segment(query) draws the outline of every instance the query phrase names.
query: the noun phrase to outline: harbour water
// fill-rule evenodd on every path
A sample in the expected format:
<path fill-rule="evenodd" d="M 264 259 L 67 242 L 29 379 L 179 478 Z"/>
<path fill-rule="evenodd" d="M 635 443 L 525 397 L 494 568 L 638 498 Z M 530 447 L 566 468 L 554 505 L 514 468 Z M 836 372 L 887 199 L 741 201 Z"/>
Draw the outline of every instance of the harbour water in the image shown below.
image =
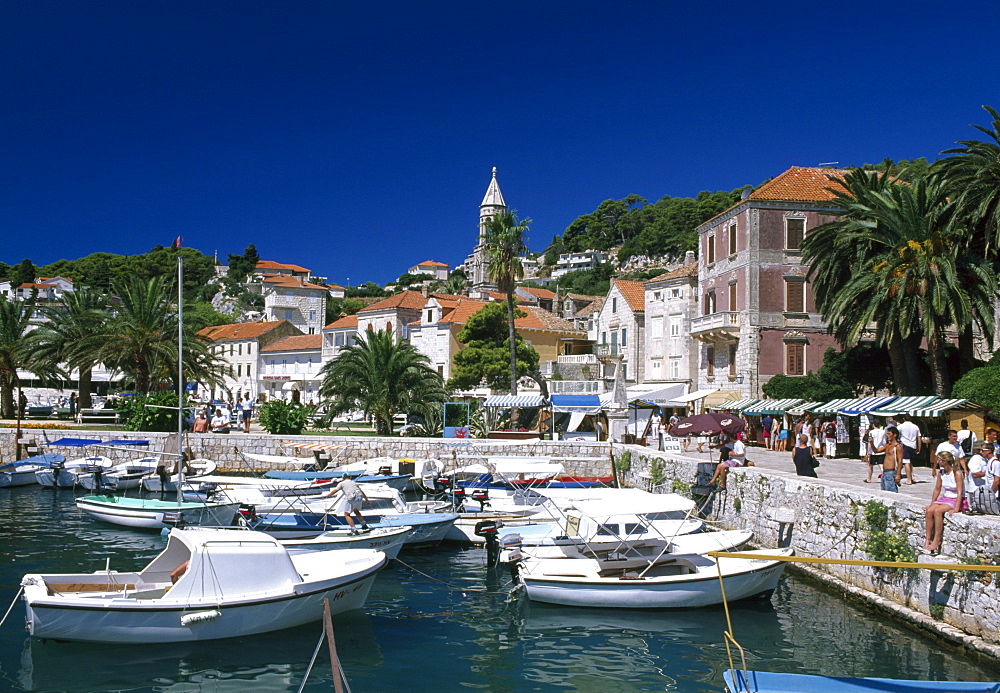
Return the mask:
<path fill-rule="evenodd" d="M 486 570 L 483 551 L 446 546 L 431 551 L 407 551 L 378 577 L 365 611 L 334 618 L 337 648 L 352 691 L 677 691 L 685 693 L 720 693 L 727 661 L 722 636 L 725 625 L 722 609 L 638 613 L 531 605 L 513 597 L 507 570 Z M 17 603 L 0 632 L 0 691 L 166 691 L 173 692 L 298 691 L 319 638 L 320 624 L 249 638 L 176 645 L 109 646 L 29 640 L 23 629 L 23 608 Z M 749 666 L 768 670 L 840 675 L 1000 681 L 1000 674 L 913 632 L 848 603 L 801 579 L 786 575 L 770 602 L 737 604 L 731 611 L 736 637 L 746 650 Z M 12 603 L 23 573 L 103 569 L 108 559 L 113 570 L 140 568 L 165 545 L 160 535 L 99 525 L 75 509 L 73 492 L 28 488 L 0 489 L 0 609 Z M 323 650 L 304 690 L 312 692 L 332 690 L 329 662 Z"/>

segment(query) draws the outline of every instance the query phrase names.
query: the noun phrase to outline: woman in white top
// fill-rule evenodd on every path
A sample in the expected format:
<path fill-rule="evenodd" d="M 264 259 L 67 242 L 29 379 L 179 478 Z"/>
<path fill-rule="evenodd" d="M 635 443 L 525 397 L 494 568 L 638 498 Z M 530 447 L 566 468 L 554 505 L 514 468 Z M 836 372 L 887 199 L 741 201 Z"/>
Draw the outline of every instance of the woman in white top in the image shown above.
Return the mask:
<path fill-rule="evenodd" d="M 962 470 L 956 463 L 955 455 L 947 451 L 939 451 L 937 455 L 940 470 L 936 478 L 931 504 L 925 507 L 925 525 L 926 531 L 923 552 L 927 554 L 935 554 L 939 553 L 943 535 L 943 522 L 945 514 L 953 514 L 969 508 L 964 492 L 964 476 Z"/>

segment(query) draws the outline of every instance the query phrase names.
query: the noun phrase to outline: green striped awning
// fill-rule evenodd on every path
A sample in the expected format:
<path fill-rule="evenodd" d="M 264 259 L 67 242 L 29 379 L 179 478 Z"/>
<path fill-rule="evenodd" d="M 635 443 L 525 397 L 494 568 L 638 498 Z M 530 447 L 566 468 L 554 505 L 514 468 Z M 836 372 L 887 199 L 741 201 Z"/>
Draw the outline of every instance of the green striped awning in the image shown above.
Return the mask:
<path fill-rule="evenodd" d="M 743 411 L 760 401 L 762 401 L 756 398 L 746 398 L 730 402 L 724 402 L 712 408 L 728 411 Z"/>
<path fill-rule="evenodd" d="M 843 398 L 833 400 L 809 410 L 813 413 L 836 413 L 845 405 L 855 401 L 855 398 Z"/>
<path fill-rule="evenodd" d="M 744 413 L 752 415 L 762 415 L 766 414 L 770 415 L 781 414 L 803 400 L 800 398 L 787 398 L 778 400 L 766 400 L 759 402 L 744 410 Z"/>
<path fill-rule="evenodd" d="M 940 398 L 934 395 L 927 396 L 914 396 L 900 397 L 888 404 L 871 411 L 869 415 L 885 417 L 888 416 L 893 416 L 905 413 L 911 413 L 915 410 L 929 407 Z"/>
<path fill-rule="evenodd" d="M 969 400 L 965 399 L 941 399 L 931 404 L 929 407 L 916 409 L 907 413 L 914 416 L 923 417 L 940 416 L 944 414 L 947 410 L 958 407 L 965 404 Z"/>
<path fill-rule="evenodd" d="M 895 396 L 875 396 L 871 397 L 865 397 L 856 399 L 841 407 L 839 413 L 850 416 L 857 416 L 862 413 L 868 413 L 883 406 L 887 406 L 891 402 L 898 398 Z"/>
<path fill-rule="evenodd" d="M 809 401 L 795 406 L 786 410 L 788 414 L 799 415 L 809 412 L 815 412 L 820 405 L 825 403 L 821 401 Z"/>

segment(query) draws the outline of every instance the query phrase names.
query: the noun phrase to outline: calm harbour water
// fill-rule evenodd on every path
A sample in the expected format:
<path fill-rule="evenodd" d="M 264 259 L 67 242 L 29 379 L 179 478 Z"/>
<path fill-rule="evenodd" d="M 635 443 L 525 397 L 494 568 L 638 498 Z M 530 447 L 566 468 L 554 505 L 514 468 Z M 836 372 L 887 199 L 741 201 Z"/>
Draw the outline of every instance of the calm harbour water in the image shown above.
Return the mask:
<path fill-rule="evenodd" d="M 506 570 L 486 571 L 482 550 L 445 547 L 429 551 L 403 551 L 400 561 L 380 574 L 364 611 L 340 616 L 333 620 L 338 651 L 352 691 L 677 691 L 687 693 L 724 691 L 721 674 L 727 665 L 722 636 L 725 618 L 721 609 L 639 613 L 538 606 L 510 598 L 511 583 Z M 320 624 L 250 638 L 177 645 L 108 646 L 45 642 L 29 639 L 23 629 L 23 607 L 18 603 L 0 631 L 0 691 L 166 691 L 175 692 L 298 691 L 319 636 Z M 786 576 L 770 603 L 737 605 L 732 611 L 736 637 L 745 648 L 751 668 L 833 675 L 884 676 L 936 679 L 1000 680 L 1000 675 L 876 615 L 868 613 L 792 576 Z M 75 510 L 72 491 L 48 491 L 29 487 L 0 490 L 0 609 L 6 611 L 24 573 L 103 569 L 108 557 L 114 570 L 140 568 L 165 545 L 159 535 L 104 526 Z M 333 690 L 324 647 L 305 690 L 312 692 Z"/>

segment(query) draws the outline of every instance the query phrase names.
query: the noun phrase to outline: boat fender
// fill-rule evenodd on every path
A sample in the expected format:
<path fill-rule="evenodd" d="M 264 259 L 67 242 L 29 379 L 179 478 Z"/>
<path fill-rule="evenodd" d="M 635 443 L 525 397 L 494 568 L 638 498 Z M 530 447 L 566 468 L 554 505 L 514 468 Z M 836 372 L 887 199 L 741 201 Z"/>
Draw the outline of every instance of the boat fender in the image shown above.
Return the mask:
<path fill-rule="evenodd" d="M 183 626 L 187 626 L 214 620 L 221 616 L 221 612 L 217 609 L 189 613 L 181 616 L 180 623 Z"/>

